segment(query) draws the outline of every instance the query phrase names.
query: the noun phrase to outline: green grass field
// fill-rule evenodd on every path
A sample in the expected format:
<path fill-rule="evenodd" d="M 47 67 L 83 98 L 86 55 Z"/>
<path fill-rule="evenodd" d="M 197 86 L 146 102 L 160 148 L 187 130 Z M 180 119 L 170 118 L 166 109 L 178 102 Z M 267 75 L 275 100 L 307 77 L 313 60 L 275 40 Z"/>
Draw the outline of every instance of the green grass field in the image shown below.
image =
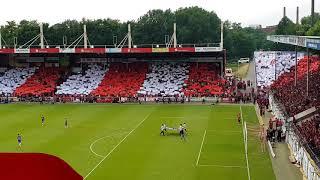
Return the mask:
<path fill-rule="evenodd" d="M 55 155 L 65 160 L 87 180 L 120 180 L 124 179 L 137 180 L 206 180 L 210 179 L 227 180 L 248 180 L 248 171 L 243 138 L 242 125 L 236 122 L 236 115 L 240 110 L 240 106 L 236 105 L 146 105 L 74 104 L 42 105 L 34 104 L 10 104 L 0 106 L 1 127 L 0 146 L 0 152 L 18 152 L 16 137 L 17 133 L 23 133 L 23 152 L 41 152 Z M 256 133 L 249 131 L 248 146 L 248 159 L 250 176 L 252 180 L 271 180 L 275 179 L 268 153 L 261 153 L 259 141 Z M 187 122 L 188 132 L 185 142 L 175 133 L 171 133 L 166 136 L 160 136 L 160 124 L 165 123 L 169 126 L 177 127 L 182 122 Z M 251 129 L 259 127 L 255 111 L 253 106 L 242 106 L 243 118 Z M 42 128 L 40 117 L 42 113 L 46 118 L 46 125 Z M 64 117 L 69 119 L 70 128 L 64 128 Z"/>

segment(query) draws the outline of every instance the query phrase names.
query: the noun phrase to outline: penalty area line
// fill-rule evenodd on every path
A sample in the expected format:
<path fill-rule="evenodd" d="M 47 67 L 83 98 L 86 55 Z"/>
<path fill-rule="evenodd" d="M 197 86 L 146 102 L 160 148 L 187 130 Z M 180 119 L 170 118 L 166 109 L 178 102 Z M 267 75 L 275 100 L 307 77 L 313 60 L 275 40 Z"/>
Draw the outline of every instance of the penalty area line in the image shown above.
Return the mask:
<path fill-rule="evenodd" d="M 205 138 L 206 134 L 206 130 L 205 129 L 202 141 L 199 152 L 197 159 L 196 166 L 198 166 L 201 153 L 203 145 Z"/>
<path fill-rule="evenodd" d="M 125 136 L 111 151 L 105 156 L 104 157 L 86 176 L 82 179 L 85 179 L 90 176 L 93 171 L 98 167 L 99 167 L 100 164 L 108 157 L 109 157 L 110 154 L 124 141 L 125 141 L 128 136 L 133 132 L 147 119 L 148 119 L 151 114 L 151 111 L 140 123 Z"/>
<path fill-rule="evenodd" d="M 249 165 L 248 154 L 246 144 L 245 137 L 244 122 L 242 110 L 242 106 L 240 104 L 240 114 L 241 112 L 240 116 L 241 114 L 242 128 L 243 134 L 244 138 L 243 136 L 244 146 L 245 152 L 246 164 L 248 179 L 249 180 L 251 180 L 250 170 Z"/>
<path fill-rule="evenodd" d="M 241 168 L 245 169 L 248 167 L 242 166 L 238 166 L 224 165 L 209 164 L 200 164 L 197 166 L 202 167 L 214 167 L 229 168 Z"/>

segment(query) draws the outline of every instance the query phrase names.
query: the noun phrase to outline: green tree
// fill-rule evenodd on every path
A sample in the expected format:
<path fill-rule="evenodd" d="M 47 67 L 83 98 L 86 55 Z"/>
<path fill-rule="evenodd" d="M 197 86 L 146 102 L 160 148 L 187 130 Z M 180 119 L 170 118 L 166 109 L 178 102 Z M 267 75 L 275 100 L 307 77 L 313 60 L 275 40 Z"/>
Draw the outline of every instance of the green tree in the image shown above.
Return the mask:
<path fill-rule="evenodd" d="M 307 31 L 306 35 L 311 36 L 320 36 L 320 20 L 318 20 L 317 23 L 314 23 L 316 24 Z"/>
<path fill-rule="evenodd" d="M 285 16 L 285 17 L 282 18 L 278 25 L 275 33 L 279 35 L 295 35 L 296 33 L 296 26 L 289 18 Z"/>
<path fill-rule="evenodd" d="M 198 7 L 192 7 L 179 9 L 175 12 L 175 19 L 177 24 L 178 30 L 177 35 L 179 42 L 177 43 L 205 43 L 220 42 L 220 33 L 221 21 L 218 17 L 215 12 L 212 11 L 210 12 Z"/>

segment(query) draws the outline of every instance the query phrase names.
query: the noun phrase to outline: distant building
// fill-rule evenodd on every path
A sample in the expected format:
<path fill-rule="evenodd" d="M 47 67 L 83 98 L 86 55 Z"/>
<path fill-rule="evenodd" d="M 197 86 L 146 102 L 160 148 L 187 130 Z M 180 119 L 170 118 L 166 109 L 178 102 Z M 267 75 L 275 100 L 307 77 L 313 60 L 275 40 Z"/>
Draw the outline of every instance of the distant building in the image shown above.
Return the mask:
<path fill-rule="evenodd" d="M 261 29 L 263 27 L 261 25 L 257 24 L 253 24 L 248 26 L 251 28 L 256 29 Z"/>
<path fill-rule="evenodd" d="M 275 26 L 267 26 L 264 28 L 262 28 L 262 32 L 263 31 L 267 33 L 274 33 L 276 31 L 277 27 L 277 25 L 273 25 Z"/>

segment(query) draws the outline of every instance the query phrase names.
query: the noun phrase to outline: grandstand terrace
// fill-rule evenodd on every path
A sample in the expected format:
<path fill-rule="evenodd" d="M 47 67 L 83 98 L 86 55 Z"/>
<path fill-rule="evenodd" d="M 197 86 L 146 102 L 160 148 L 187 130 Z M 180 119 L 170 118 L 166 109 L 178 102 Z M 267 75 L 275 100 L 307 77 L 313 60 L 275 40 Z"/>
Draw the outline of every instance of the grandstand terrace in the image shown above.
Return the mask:
<path fill-rule="evenodd" d="M 294 36 L 278 35 L 276 36 L 269 36 L 268 40 L 275 42 L 292 45 L 298 47 L 306 48 L 306 52 L 304 56 L 298 60 L 297 56 L 295 56 L 295 63 L 286 71 L 285 71 L 275 78 L 270 87 L 270 100 L 274 107 L 272 110 L 275 112 L 275 116 L 284 120 L 284 122 L 288 123 L 287 130 L 287 142 L 292 151 L 292 155 L 295 159 L 297 164 L 300 164 L 307 179 L 315 179 L 319 178 L 320 160 L 319 147 L 319 124 L 320 102 L 320 59 L 317 51 L 320 50 L 320 38 L 316 37 Z M 312 50 L 316 53 L 313 55 L 309 52 Z"/>
<path fill-rule="evenodd" d="M 128 41 L 128 45 L 120 44 L 117 47 L 88 45 L 88 36 L 86 33 L 86 26 L 84 26 L 84 33 L 77 40 L 67 47 L 58 46 L 53 48 L 49 45 L 40 44 L 40 47 L 29 45 L 24 45 L 17 48 L 4 48 L 0 49 L 0 57 L 2 69 L 4 73 L 0 78 L 6 79 L 3 83 L 0 90 L 3 96 L 30 97 L 40 98 L 49 97 L 70 101 L 84 97 L 90 97 L 90 101 L 103 102 L 113 102 L 113 99 L 143 96 L 163 96 L 172 97 L 176 96 L 181 97 L 216 96 L 225 93 L 223 89 L 223 78 L 226 62 L 226 52 L 223 48 L 221 43 L 200 45 L 194 44 L 177 44 L 175 38 L 175 30 L 171 42 L 164 45 L 132 45 L 130 41 L 131 37 L 130 28 L 128 24 L 128 33 L 123 42 Z M 13 79 L 15 69 L 21 73 L 20 79 Z M 45 37 L 40 24 L 40 34 L 35 37 L 40 39 Z M 74 45 L 79 43 L 81 38 L 83 38 L 84 45 Z M 21 70 L 14 67 L 21 67 Z M 209 69 L 205 68 L 209 64 Z M 106 101 L 100 99 L 110 99 Z"/>

